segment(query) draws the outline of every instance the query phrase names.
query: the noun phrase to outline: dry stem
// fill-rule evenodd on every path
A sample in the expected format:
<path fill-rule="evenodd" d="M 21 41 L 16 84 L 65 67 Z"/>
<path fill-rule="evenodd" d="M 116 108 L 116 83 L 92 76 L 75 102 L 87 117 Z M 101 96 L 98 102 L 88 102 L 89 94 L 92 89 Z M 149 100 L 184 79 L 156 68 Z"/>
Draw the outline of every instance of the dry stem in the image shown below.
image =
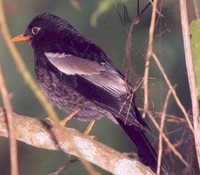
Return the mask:
<path fill-rule="evenodd" d="M 169 98 L 171 94 L 171 91 L 169 90 L 164 103 L 163 107 L 163 111 L 161 115 L 161 124 L 160 128 L 161 132 L 163 132 L 165 120 L 166 118 L 166 111 L 168 104 Z M 157 175 L 161 174 L 160 173 L 161 162 L 162 158 L 161 160 L 162 156 L 163 146 L 162 141 L 163 143 L 162 135 L 160 132 L 159 137 L 159 145 L 158 158 L 157 173 Z"/>
<path fill-rule="evenodd" d="M 189 167 L 188 163 L 186 162 L 182 155 L 178 152 L 174 146 L 169 140 L 164 132 L 162 131 L 161 130 L 158 124 L 150 112 L 147 111 L 147 113 L 151 120 L 154 124 L 155 126 L 158 130 L 162 136 L 166 143 L 172 151 L 182 162 L 183 163 L 188 167 Z"/>
<path fill-rule="evenodd" d="M 180 5 L 181 21 L 182 29 L 183 41 L 184 45 L 185 57 L 187 72 L 190 90 L 191 99 L 192 105 L 192 110 L 193 118 L 194 130 L 193 134 L 194 134 L 196 151 L 197 153 L 197 157 L 199 166 L 200 168 L 200 131 L 199 112 L 199 108 L 198 95 L 197 88 L 195 80 L 195 76 L 193 63 L 192 56 L 190 41 L 189 25 L 187 11 L 187 5 L 186 0 L 180 0 Z"/>
<path fill-rule="evenodd" d="M 18 165 L 17 146 L 15 133 L 13 117 L 12 112 L 12 108 L 10 100 L 10 96 L 5 82 L 1 68 L 0 69 L 0 90 L 2 97 L 2 98 L 5 108 L 7 120 L 9 131 L 10 150 L 10 154 L 11 168 L 11 174 L 13 175 L 17 175 L 19 174 Z"/>
<path fill-rule="evenodd" d="M 154 60 L 156 63 L 158 67 L 166 82 L 170 90 L 171 90 L 175 100 L 177 104 L 181 110 L 184 115 L 185 118 L 187 122 L 189 127 L 194 134 L 194 130 L 188 115 L 184 107 L 178 97 L 175 90 L 174 89 L 164 70 L 164 69 L 159 61 L 159 60 L 155 54 L 153 52 L 153 56 L 152 54 Z"/>
<path fill-rule="evenodd" d="M 184 123 L 182 124 L 186 123 L 186 120 L 184 118 L 177 116 L 169 114 L 166 114 L 166 118 L 167 122 L 170 122 L 176 124 L 181 124 Z M 162 112 L 153 111 L 149 110 L 148 112 L 152 114 L 155 118 L 161 118 Z M 141 111 L 142 113 L 143 109 L 142 108 L 138 108 L 140 112 Z"/>
<path fill-rule="evenodd" d="M 149 105 L 148 96 L 149 98 L 148 87 L 149 74 L 150 66 L 150 59 L 152 55 L 153 51 L 154 34 L 155 29 L 156 17 L 157 4 L 158 2 L 159 1 L 155 0 L 151 3 L 153 3 L 153 7 L 152 11 L 151 22 L 149 32 L 149 39 L 147 53 L 145 58 L 146 62 L 145 63 L 144 80 L 143 84 L 144 88 L 144 111 L 143 116 L 144 118 L 147 111 L 148 111 Z"/>

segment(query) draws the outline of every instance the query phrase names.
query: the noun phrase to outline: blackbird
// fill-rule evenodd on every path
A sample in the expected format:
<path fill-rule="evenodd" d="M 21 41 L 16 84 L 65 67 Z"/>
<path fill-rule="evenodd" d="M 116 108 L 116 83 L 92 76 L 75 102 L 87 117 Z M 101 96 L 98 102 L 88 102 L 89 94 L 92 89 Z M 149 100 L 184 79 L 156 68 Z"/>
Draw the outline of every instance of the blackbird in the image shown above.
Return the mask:
<path fill-rule="evenodd" d="M 157 154 L 145 135 L 146 132 L 150 132 L 149 128 L 143 119 L 134 102 L 134 92 L 130 84 L 127 84 L 123 75 L 114 67 L 109 58 L 101 48 L 81 34 L 69 24 L 66 20 L 49 13 L 43 13 L 33 18 L 29 24 L 24 34 L 13 38 L 13 42 L 28 40 L 32 47 L 34 52 L 34 67 L 36 78 L 39 84 L 48 98 L 59 108 L 68 114 L 73 112 L 79 106 L 81 110 L 73 117 L 83 121 L 89 121 L 93 119 L 97 120 L 105 116 L 106 116 L 112 121 L 119 124 L 133 142 L 134 142 L 138 149 L 138 155 L 142 162 L 151 167 L 151 169 L 155 172 L 157 168 Z M 161 168 L 162 174 L 168 174 L 167 166 L 162 163 Z"/>

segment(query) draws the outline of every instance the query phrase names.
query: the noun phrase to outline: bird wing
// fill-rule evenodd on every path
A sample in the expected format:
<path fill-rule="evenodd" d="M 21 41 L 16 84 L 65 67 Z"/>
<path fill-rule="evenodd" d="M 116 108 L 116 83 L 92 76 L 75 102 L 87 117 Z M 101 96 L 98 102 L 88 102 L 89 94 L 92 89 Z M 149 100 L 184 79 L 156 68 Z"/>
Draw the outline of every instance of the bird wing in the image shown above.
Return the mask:
<path fill-rule="evenodd" d="M 112 94 L 118 95 L 119 96 L 127 93 L 125 83 L 122 76 L 117 72 L 110 66 L 103 63 L 101 65 L 97 62 L 85 59 L 68 54 L 69 55 L 57 53 L 45 53 L 45 54 L 48 59 L 58 70 L 67 75 L 78 75 L 83 77 L 92 83 L 101 88 L 102 88 Z"/>
<path fill-rule="evenodd" d="M 131 104 L 131 108 L 135 108 L 129 98 L 127 101 L 127 94 L 126 85 L 122 75 L 113 68 L 112 66 L 105 62 L 101 64 L 91 60 L 85 59 L 71 55 L 56 53 L 45 53 L 45 55 L 51 64 L 65 76 L 70 82 L 73 87 L 79 92 L 103 108 L 109 111 L 119 118 L 124 122 L 128 124 L 133 124 L 139 127 L 146 129 L 148 128 L 144 121 L 134 113 L 134 110 L 132 109 L 131 110 L 132 115 L 128 115 L 128 110 L 127 106 Z"/>

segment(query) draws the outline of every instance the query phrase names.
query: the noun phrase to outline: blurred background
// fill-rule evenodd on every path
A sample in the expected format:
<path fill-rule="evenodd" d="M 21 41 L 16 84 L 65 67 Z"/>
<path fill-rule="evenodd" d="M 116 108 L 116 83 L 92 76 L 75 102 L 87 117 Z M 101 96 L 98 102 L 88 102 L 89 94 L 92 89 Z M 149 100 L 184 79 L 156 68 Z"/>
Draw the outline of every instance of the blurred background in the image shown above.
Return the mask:
<path fill-rule="evenodd" d="M 125 68 L 124 59 L 125 53 L 124 51 L 127 32 L 129 25 L 124 26 L 121 21 L 118 12 L 122 9 L 117 6 L 113 5 L 98 18 L 96 27 L 92 27 L 91 22 L 91 17 L 98 8 L 99 3 L 104 1 L 94 0 L 91 1 L 87 0 L 80 2 L 80 10 L 75 9 L 67 0 L 56 1 L 54 0 L 31 1 L 23 0 L 4 0 L 4 9 L 11 35 L 15 36 L 24 32 L 27 25 L 32 18 L 40 13 L 46 12 L 50 12 L 67 20 L 79 31 L 98 44 L 107 54 L 112 60 L 115 66 L 124 72 Z M 156 35 L 154 48 L 163 66 L 173 85 L 176 85 L 176 90 L 179 97 L 188 112 L 190 113 L 191 107 L 185 63 L 180 22 L 180 18 L 179 5 L 178 1 L 168 0 L 162 0 L 162 13 L 164 17 L 160 17 L 156 29 L 155 35 Z M 42 119 L 48 116 L 30 89 L 24 82 L 16 67 L 7 47 L 1 36 L 0 38 L 0 64 L 2 68 L 10 91 L 13 95 L 12 103 L 15 112 L 21 114 L 38 117 Z M 43 175 L 51 173 L 55 171 L 72 157 L 64 155 L 62 152 L 49 151 L 35 148 L 18 141 L 19 161 L 20 175 Z M 174 155 L 165 144 L 164 156 L 170 167 L 173 174 L 198 174 L 196 157 L 195 155 L 193 139 L 187 125 L 181 124 L 166 123 L 165 129 L 172 143 L 177 146 L 177 150 L 181 152 L 186 161 L 191 165 L 191 169 L 187 169 Z M 139 77 L 143 77 L 145 56 L 148 41 L 148 33 L 151 15 L 151 6 L 142 17 L 140 24 L 135 27 L 133 31 L 132 50 L 132 56 L 133 70 Z M 97 122 L 91 134 L 96 136 L 97 140 L 122 152 L 134 152 L 133 145 L 120 128 L 105 118 Z M 151 110 L 156 111 L 162 111 L 162 107 L 168 90 L 165 82 L 156 65 L 152 60 L 150 76 L 150 94 Z M 9 147 L 8 139 L 0 138 L 0 175 L 10 175 Z M 25 42 L 17 44 L 17 48 L 23 57 L 26 64 L 33 75 L 33 55 L 31 47 Z M 79 174 L 84 175 L 88 173 L 79 161 L 69 165 L 62 174 L 74 175 Z M 130 19 L 137 17 L 137 0 L 128 0 L 124 1 L 127 8 Z M 183 117 L 172 96 L 168 106 L 167 113 L 172 114 L 179 117 Z M 68 126 L 79 130 L 83 132 L 87 124 L 73 119 L 69 122 Z M 142 86 L 137 91 L 136 103 L 142 108 L 143 100 Z M 190 20 L 194 18 L 194 9 L 191 1 L 188 3 Z M 140 0 L 140 6 L 141 10 L 149 1 L 147 0 Z M 152 139 L 153 145 L 157 145 L 158 138 L 157 135 Z M 63 118 L 66 114 L 57 110 L 59 118 Z M 96 170 L 105 175 L 110 174 L 98 168 Z M 153 133 L 157 133 L 152 124 Z M 135 82 L 131 78 L 130 81 Z"/>

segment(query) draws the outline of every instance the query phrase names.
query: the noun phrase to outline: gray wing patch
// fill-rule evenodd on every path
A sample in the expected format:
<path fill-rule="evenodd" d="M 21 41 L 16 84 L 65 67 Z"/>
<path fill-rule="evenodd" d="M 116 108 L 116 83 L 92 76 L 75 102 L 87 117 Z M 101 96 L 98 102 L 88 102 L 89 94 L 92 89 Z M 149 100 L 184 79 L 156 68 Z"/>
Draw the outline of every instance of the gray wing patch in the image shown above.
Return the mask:
<path fill-rule="evenodd" d="M 69 75 L 79 75 L 83 77 L 89 81 L 97 86 L 98 86 L 115 95 L 121 95 L 126 93 L 126 89 L 125 82 L 123 79 L 123 77 L 110 66 L 102 64 L 102 65 L 96 62 L 71 55 L 62 54 L 58 53 L 45 53 L 46 56 L 50 62 L 52 64 L 59 70 L 63 73 Z"/>
<path fill-rule="evenodd" d="M 68 75 L 73 75 L 77 74 L 82 75 L 88 75 L 99 74 L 101 70 L 102 71 L 106 69 L 97 63 L 96 62 L 84 59 L 71 55 L 62 54 L 58 53 L 45 53 L 46 56 L 51 63 L 59 70 L 64 73 Z"/>

